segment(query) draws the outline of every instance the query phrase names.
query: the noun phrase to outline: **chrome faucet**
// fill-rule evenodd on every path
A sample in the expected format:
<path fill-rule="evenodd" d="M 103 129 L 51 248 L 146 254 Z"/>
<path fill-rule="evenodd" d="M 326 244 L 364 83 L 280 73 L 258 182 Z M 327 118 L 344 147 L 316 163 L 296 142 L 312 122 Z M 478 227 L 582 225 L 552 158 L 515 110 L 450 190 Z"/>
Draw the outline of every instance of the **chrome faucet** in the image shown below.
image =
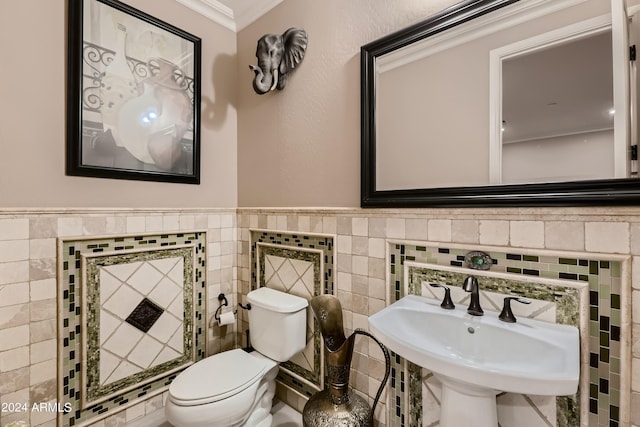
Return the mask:
<path fill-rule="evenodd" d="M 469 275 L 464 281 L 462 287 L 464 291 L 471 293 L 471 300 L 467 310 L 468 313 L 475 316 L 481 316 L 484 314 L 483 310 L 480 305 L 479 298 L 479 286 L 478 281 L 476 277 Z"/>

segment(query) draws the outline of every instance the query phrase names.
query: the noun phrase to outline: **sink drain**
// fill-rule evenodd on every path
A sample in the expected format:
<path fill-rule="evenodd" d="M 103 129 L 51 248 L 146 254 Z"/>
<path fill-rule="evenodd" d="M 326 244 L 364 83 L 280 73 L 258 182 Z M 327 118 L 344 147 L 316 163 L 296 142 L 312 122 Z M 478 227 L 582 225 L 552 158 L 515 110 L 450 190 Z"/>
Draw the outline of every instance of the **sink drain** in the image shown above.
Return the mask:
<path fill-rule="evenodd" d="M 467 330 L 470 334 L 474 334 L 475 333 L 475 329 L 472 327 L 468 327 Z"/>

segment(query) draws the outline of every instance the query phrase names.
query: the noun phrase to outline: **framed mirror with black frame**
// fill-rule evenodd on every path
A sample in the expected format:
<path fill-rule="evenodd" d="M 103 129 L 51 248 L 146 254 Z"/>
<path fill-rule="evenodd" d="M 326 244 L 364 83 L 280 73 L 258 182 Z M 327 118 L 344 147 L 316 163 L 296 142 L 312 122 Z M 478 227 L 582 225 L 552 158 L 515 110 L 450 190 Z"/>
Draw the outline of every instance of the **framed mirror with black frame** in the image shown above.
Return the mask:
<path fill-rule="evenodd" d="M 467 0 L 452 6 L 421 22 L 364 45 L 361 51 L 361 207 L 442 207 L 634 205 L 640 203 L 640 186 L 634 154 L 636 118 L 630 116 L 634 102 L 635 67 L 629 60 L 629 43 L 633 42 L 636 30 L 630 17 L 638 10 L 638 0 Z M 502 65 L 517 58 L 536 58 L 564 47 L 570 51 L 572 43 L 585 43 L 591 39 L 610 44 L 603 52 L 608 53 L 609 70 L 594 72 L 603 82 L 597 101 L 587 101 L 590 82 L 574 88 L 573 99 L 553 88 L 537 99 L 530 100 L 519 92 L 509 95 L 502 82 Z M 541 104 L 539 111 L 527 110 L 526 116 L 558 116 L 557 123 L 569 123 L 572 112 L 562 116 L 557 112 L 572 104 L 579 105 L 582 110 L 592 109 L 605 116 L 597 124 L 592 111 L 574 120 L 587 125 L 566 130 L 540 121 L 525 124 L 543 131 L 528 139 L 502 139 L 505 117 L 512 117 L 511 126 L 516 125 L 514 105 L 505 101 L 515 97 L 524 103 Z M 515 149 L 514 140 L 531 151 L 533 147 L 554 147 L 555 152 L 546 152 L 536 163 L 534 154 L 529 156 L 532 174 L 540 171 L 539 176 L 527 176 L 516 181 L 501 178 L 502 172 L 522 167 L 502 164 L 502 151 Z M 596 139 L 598 144 L 615 147 L 615 154 L 600 156 L 593 149 Z M 610 172 L 593 172 L 594 166 L 606 161 L 611 163 Z M 587 75 L 578 69 L 565 71 L 568 76 Z M 570 160 L 582 170 L 560 173 L 570 169 Z M 562 73 L 549 66 L 545 70 L 558 76 Z M 531 84 L 531 78 L 523 75 L 525 85 Z M 555 87 L 570 86 L 557 80 Z M 591 164 L 583 160 L 585 154 L 591 157 Z M 570 146 L 584 140 L 590 144 Z M 536 89 L 529 94 L 547 92 Z M 555 169 L 546 167 L 557 161 Z"/>

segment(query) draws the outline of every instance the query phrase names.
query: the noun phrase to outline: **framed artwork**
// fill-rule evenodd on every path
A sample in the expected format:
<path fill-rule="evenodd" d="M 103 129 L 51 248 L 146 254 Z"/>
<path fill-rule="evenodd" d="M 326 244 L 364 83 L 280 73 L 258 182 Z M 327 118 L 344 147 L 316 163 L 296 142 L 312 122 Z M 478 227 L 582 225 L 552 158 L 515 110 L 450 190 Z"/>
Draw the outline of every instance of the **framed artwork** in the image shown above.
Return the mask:
<path fill-rule="evenodd" d="M 67 132 L 66 175 L 200 184 L 200 90 L 201 40 L 197 37 L 116 0 L 69 0 Z"/>

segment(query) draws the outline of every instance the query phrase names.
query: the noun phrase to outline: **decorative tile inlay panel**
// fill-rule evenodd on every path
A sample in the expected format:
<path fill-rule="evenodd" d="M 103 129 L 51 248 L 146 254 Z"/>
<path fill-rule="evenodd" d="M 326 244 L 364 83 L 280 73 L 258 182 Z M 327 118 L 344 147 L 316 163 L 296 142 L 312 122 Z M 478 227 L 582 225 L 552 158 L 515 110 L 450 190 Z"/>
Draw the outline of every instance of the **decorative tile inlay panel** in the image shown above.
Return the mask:
<path fill-rule="evenodd" d="M 305 235 L 252 230 L 252 248 L 251 252 L 252 264 L 252 289 L 265 286 L 302 297 L 309 300 L 314 296 L 333 292 L 333 237 L 324 235 Z M 310 309 L 307 309 L 307 347 L 289 361 L 282 363 L 278 378 L 283 384 L 304 395 L 310 396 L 324 387 L 324 355 L 320 334 Z"/>
<path fill-rule="evenodd" d="M 619 426 L 621 411 L 629 407 L 629 392 L 622 379 L 629 376 L 629 365 L 625 358 L 629 337 L 621 337 L 622 323 L 630 315 L 625 312 L 629 303 L 622 300 L 628 298 L 627 291 L 621 288 L 628 258 L 611 256 L 611 259 L 598 259 L 589 254 L 571 253 L 564 257 L 541 249 L 531 253 L 514 251 L 500 253 L 495 247 L 488 251 L 494 263 L 490 271 L 512 273 L 534 279 L 538 277 L 542 278 L 568 280 L 588 285 L 588 337 L 582 337 L 588 344 L 588 377 L 580 391 L 582 398 L 588 408 L 581 407 L 583 415 L 579 425 L 602 426 Z M 423 392 L 436 396 L 437 386 L 431 377 L 422 378 L 422 370 L 409 368 L 405 373 L 402 358 L 396 355 L 392 360 L 392 373 L 387 393 L 389 397 L 388 426 L 406 426 L 429 425 L 433 417 L 434 407 L 423 407 Z M 441 266 L 464 267 L 464 254 L 479 247 L 443 246 L 439 244 L 411 244 L 389 243 L 389 303 L 396 301 L 406 294 L 405 282 L 416 292 L 416 282 L 404 277 L 407 273 L 405 266 L 413 261 Z M 525 396 L 523 401 L 529 409 L 537 408 L 552 425 L 571 427 L 577 425 L 562 416 L 572 412 L 559 406 L 555 420 L 551 409 L 544 405 L 536 403 L 537 396 Z M 572 323 L 562 317 L 567 315 L 567 306 L 556 300 L 554 309 L 542 305 L 535 310 L 544 316 L 555 315 L 558 322 Z M 503 405 L 507 400 L 520 399 L 515 395 L 505 395 L 498 398 Z M 494 309 L 499 301 L 488 297 L 485 301 Z M 542 290 L 530 297 L 544 301 Z M 460 286 L 460 282 L 456 279 L 449 285 Z M 525 293 L 535 289 L 528 286 Z M 433 399 L 428 404 L 435 404 Z M 550 425 L 542 421 L 542 425 Z"/>
<path fill-rule="evenodd" d="M 111 409 L 127 407 L 136 402 L 162 392 L 182 369 L 205 356 L 205 307 L 206 235 L 202 231 L 176 234 L 148 235 L 59 241 L 60 278 L 59 283 L 59 338 L 62 344 L 59 349 L 59 400 L 73 404 L 72 412 L 59 415 L 59 426 L 88 425 Z"/>

